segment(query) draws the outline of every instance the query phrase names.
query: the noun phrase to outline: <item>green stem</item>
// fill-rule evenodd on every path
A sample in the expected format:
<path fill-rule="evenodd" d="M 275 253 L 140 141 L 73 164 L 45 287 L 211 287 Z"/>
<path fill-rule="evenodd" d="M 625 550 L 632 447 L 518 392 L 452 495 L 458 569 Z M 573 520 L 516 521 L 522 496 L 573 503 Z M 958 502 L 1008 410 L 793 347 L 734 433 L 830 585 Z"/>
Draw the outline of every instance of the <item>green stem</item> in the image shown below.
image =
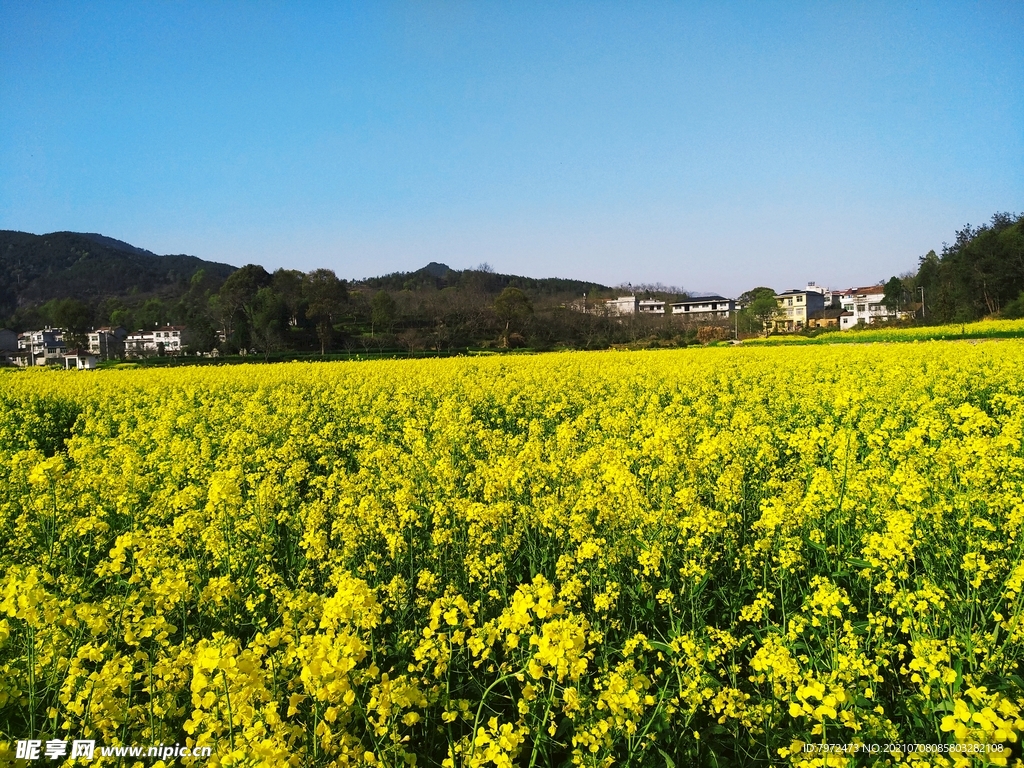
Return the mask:
<path fill-rule="evenodd" d="M 475 753 L 476 737 L 480 719 L 485 702 L 488 695 L 495 687 L 509 679 L 525 672 L 527 667 L 524 665 L 521 669 L 506 674 L 498 678 L 487 687 L 481 696 L 474 721 L 471 738 L 472 739 L 471 748 L 467 764 L 471 764 L 473 758 Z"/>
<path fill-rule="evenodd" d="M 229 741 L 231 750 L 233 753 L 235 749 L 233 735 L 233 720 L 228 683 L 225 671 L 221 669 L 222 678 L 225 689 L 225 695 L 229 721 Z"/>

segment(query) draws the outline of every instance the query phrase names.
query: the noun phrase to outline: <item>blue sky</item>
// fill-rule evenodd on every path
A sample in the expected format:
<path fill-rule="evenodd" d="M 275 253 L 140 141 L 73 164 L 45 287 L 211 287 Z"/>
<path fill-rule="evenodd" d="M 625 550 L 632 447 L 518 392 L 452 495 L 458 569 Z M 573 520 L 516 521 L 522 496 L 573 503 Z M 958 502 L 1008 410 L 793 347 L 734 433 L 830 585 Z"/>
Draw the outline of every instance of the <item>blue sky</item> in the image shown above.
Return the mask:
<path fill-rule="evenodd" d="M 1000 210 L 1024 211 L 1024 15 L 1018 2 L 950 3 L 484 3 L 49 3 L 0 1 L 0 228 L 40 233 L 58 230 L 99 232 L 160 253 L 189 253 L 211 260 L 303 269 L 328 266 L 347 279 L 417 268 L 434 259 L 459 269 L 487 262 L 502 273 L 585 278 L 610 284 L 656 282 L 733 295 L 758 284 L 785 290 L 812 280 L 837 287 L 859 285 L 915 268 L 917 257 Z"/>

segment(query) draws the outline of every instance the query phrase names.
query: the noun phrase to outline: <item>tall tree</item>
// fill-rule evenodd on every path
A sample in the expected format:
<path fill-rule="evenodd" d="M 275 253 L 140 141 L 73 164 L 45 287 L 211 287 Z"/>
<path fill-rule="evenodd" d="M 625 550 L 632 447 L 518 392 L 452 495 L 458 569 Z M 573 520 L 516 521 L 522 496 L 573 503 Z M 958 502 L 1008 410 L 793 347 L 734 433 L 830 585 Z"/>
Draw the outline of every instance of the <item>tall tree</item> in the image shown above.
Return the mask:
<path fill-rule="evenodd" d="M 232 273 L 224 282 L 217 295 L 217 301 L 211 304 L 211 309 L 221 322 L 224 335 L 230 345 L 239 348 L 248 347 L 251 341 L 252 303 L 260 289 L 269 285 L 272 278 L 261 265 L 248 264 Z"/>
<path fill-rule="evenodd" d="M 304 277 L 301 271 L 280 268 L 273 273 L 271 286 L 276 294 L 281 298 L 285 305 L 288 314 L 289 324 L 294 325 L 300 325 L 305 319 L 306 301 L 303 295 L 302 285 Z"/>
<path fill-rule="evenodd" d="M 898 312 L 901 306 L 905 304 L 905 290 L 903 282 L 898 277 L 893 276 L 884 284 L 884 291 L 883 304 L 892 312 Z"/>
<path fill-rule="evenodd" d="M 966 226 L 956 234 L 955 243 L 944 245 L 941 257 L 932 252 L 920 260 L 916 284 L 925 289 L 928 318 L 940 322 L 962 321 L 996 313 L 1024 291 L 1024 214 L 996 213 L 989 224 L 978 227 Z"/>
<path fill-rule="evenodd" d="M 271 352 L 282 347 L 284 343 L 284 334 L 288 324 L 289 314 L 285 301 L 269 287 L 262 287 L 248 305 L 248 317 L 253 340 L 259 350 L 263 352 L 265 357 L 269 357 Z"/>
<path fill-rule="evenodd" d="M 315 323 L 318 338 L 321 345 L 321 355 L 325 354 L 330 345 L 336 320 L 347 297 L 347 289 L 345 283 L 338 278 L 331 269 L 317 269 L 307 274 L 303 282 L 303 292 L 308 303 L 306 313 L 308 318 Z"/>
<path fill-rule="evenodd" d="M 396 304 L 394 300 L 386 290 L 381 290 L 376 293 L 371 301 L 371 336 L 373 335 L 376 328 L 382 328 L 386 333 L 390 333 L 395 321 L 396 309 Z"/>
<path fill-rule="evenodd" d="M 764 332 L 766 338 L 770 334 L 773 322 L 781 313 L 774 289 L 762 286 L 744 292 L 739 298 L 739 302 L 743 307 L 741 313 L 747 326 Z"/>
<path fill-rule="evenodd" d="M 502 338 L 503 346 L 508 346 L 510 333 L 521 331 L 526 319 L 533 314 L 533 306 L 522 290 L 512 287 L 506 287 L 494 302 L 494 309 L 500 321 L 504 323 Z"/>
<path fill-rule="evenodd" d="M 81 347 L 86 346 L 87 340 L 86 335 L 93 318 L 92 309 L 84 303 L 74 298 L 67 298 L 48 302 L 42 309 L 55 327 L 63 328 L 68 334 L 67 342 L 70 346 Z"/>

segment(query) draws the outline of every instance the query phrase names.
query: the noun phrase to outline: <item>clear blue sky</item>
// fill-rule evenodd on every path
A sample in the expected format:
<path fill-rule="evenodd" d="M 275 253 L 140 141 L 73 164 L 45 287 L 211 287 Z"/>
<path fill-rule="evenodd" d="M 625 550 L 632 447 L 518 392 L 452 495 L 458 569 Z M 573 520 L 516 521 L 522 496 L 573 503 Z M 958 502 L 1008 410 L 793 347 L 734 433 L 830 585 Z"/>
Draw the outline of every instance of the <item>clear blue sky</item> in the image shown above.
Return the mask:
<path fill-rule="evenodd" d="M 839 287 L 864 284 L 915 268 L 917 257 L 1000 210 L 1024 210 L 1024 7 L 1019 2 L 477 3 L 53 3 L 0 1 L 0 228 L 42 233 L 56 230 L 95 231 L 162 253 L 188 253 L 212 260 L 309 269 L 326 265 L 346 279 L 417 268 L 434 259 L 462 269 L 487 261 L 499 272 L 623 282 L 658 282 L 732 294 L 763 283 L 781 290 L 814 281 Z"/>

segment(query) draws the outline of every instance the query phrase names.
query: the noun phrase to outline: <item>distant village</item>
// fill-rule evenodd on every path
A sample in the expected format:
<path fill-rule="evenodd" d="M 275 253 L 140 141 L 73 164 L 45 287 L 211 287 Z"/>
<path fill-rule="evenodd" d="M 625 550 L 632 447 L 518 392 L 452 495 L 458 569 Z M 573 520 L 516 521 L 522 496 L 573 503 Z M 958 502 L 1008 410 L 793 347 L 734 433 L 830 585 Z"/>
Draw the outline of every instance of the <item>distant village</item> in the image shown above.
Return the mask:
<path fill-rule="evenodd" d="M 99 360 L 140 358 L 156 355 L 180 355 L 184 350 L 182 342 L 183 326 L 164 326 L 131 332 L 120 326 L 96 328 L 86 334 L 87 347 L 69 347 L 66 329 L 52 328 L 16 333 L 7 329 L 0 329 L 0 361 L 5 361 L 21 367 L 55 365 L 70 369 L 93 369 Z"/>
<path fill-rule="evenodd" d="M 828 328 L 835 330 L 849 330 L 858 326 L 911 318 L 919 305 L 910 305 L 899 310 L 889 308 L 885 302 L 885 289 L 883 285 L 834 290 L 809 282 L 804 289 L 788 290 L 775 295 L 778 306 L 777 314 L 771 321 L 771 331 L 776 333 L 797 332 L 807 329 Z M 593 303 L 577 302 L 575 309 L 621 315 L 642 314 L 659 315 L 670 314 L 705 322 L 727 320 L 744 308 L 740 301 L 716 295 L 704 295 L 674 302 L 652 299 L 641 299 L 633 295 Z"/>
<path fill-rule="evenodd" d="M 72 346 L 65 328 L 47 328 L 20 333 L 0 328 L 0 363 L 24 367 L 53 365 L 69 369 L 94 369 L 101 360 L 128 360 L 154 356 L 180 356 L 187 351 L 182 339 L 185 326 L 166 325 L 130 332 L 123 327 L 99 327 L 84 335 L 85 346 Z M 834 290 L 809 282 L 804 289 L 793 289 L 776 294 L 777 309 L 765 328 L 771 333 L 793 333 L 811 329 L 851 330 L 856 327 L 911 318 L 920 304 L 895 310 L 885 302 L 885 290 L 883 285 Z M 744 308 L 742 301 L 715 295 L 703 295 L 672 302 L 629 295 L 609 299 L 575 301 L 570 308 L 578 311 L 614 316 L 643 315 L 653 316 L 664 315 L 679 316 L 684 322 L 726 325 Z M 210 355 L 218 355 L 216 348 Z"/>

